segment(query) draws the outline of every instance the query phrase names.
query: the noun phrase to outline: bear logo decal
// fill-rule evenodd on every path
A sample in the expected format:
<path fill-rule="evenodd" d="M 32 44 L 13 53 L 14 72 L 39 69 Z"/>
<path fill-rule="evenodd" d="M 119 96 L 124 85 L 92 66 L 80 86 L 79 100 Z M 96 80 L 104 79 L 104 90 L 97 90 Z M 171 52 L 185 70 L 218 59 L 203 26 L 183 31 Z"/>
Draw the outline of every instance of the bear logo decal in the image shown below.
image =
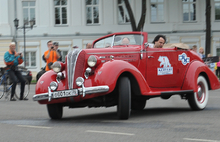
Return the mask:
<path fill-rule="evenodd" d="M 160 63 L 160 68 L 157 68 L 157 75 L 166 75 L 173 74 L 173 67 L 171 65 L 167 56 L 159 56 L 158 60 Z"/>

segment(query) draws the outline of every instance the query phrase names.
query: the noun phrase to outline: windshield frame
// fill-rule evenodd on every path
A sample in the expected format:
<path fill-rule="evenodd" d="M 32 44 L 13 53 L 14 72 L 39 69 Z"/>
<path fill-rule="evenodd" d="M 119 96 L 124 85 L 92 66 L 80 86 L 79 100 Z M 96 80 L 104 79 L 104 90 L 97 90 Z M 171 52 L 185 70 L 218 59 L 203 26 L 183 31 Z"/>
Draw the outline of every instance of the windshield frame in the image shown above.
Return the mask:
<path fill-rule="evenodd" d="M 141 32 L 135 33 L 129 32 L 131 33 L 119 34 L 112 34 L 108 36 L 106 36 L 95 41 L 94 40 L 93 48 L 99 49 L 100 48 L 110 48 L 108 47 L 112 48 L 116 46 L 124 46 L 123 44 L 119 44 L 119 40 L 120 42 L 122 41 L 122 37 L 129 37 L 131 38 L 133 43 L 136 42 L 135 44 L 128 44 L 127 45 L 128 48 L 128 45 L 135 45 L 142 46 L 144 42 L 144 34 L 140 33 Z M 136 41 L 137 41 L 138 38 L 139 42 L 139 43 L 138 45 Z M 99 45 L 97 47 L 97 44 L 101 44 Z M 111 41 L 108 40 L 111 39 Z M 118 44 L 115 43 L 118 42 Z M 105 45 L 108 44 L 108 46 Z M 118 39 L 116 38 L 119 37 Z M 135 38 L 136 38 L 137 38 L 136 40 Z M 139 38 L 140 37 L 142 38 Z"/>

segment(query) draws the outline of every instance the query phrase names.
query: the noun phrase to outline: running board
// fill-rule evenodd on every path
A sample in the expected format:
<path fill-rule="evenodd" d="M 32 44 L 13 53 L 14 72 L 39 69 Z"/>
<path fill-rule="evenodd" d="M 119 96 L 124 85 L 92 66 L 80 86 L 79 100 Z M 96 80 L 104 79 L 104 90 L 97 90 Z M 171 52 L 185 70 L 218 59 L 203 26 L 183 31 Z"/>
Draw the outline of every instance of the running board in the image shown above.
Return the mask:
<path fill-rule="evenodd" d="M 161 96 L 168 96 L 177 94 L 182 95 L 183 94 L 187 94 L 194 93 L 194 91 L 192 90 L 184 90 L 180 91 L 173 91 L 161 92 Z"/>

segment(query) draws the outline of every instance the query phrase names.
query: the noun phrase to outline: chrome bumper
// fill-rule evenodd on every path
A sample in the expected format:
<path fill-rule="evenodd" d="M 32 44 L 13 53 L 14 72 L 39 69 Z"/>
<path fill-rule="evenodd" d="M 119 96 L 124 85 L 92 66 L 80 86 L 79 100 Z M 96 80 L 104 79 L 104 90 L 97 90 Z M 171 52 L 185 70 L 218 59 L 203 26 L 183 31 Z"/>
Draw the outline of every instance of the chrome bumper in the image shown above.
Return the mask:
<path fill-rule="evenodd" d="M 105 85 L 106 86 L 100 86 L 90 87 L 80 88 L 73 90 L 75 92 L 77 89 L 78 94 L 74 94 L 72 93 L 67 96 L 63 95 L 65 96 L 60 95 L 59 97 L 55 97 L 58 98 L 64 98 L 76 96 L 83 95 L 83 98 L 84 96 L 83 94 L 85 93 L 86 95 L 89 94 L 97 93 L 101 93 L 109 91 L 109 87 Z M 37 94 L 33 96 L 33 100 L 36 101 L 45 100 L 52 101 L 50 100 L 54 99 L 54 95 L 52 95 L 56 92 L 57 92 L 59 91 L 51 92 L 51 91 L 49 87 L 48 88 L 48 93 Z M 63 91 L 65 91 L 64 89 Z"/>

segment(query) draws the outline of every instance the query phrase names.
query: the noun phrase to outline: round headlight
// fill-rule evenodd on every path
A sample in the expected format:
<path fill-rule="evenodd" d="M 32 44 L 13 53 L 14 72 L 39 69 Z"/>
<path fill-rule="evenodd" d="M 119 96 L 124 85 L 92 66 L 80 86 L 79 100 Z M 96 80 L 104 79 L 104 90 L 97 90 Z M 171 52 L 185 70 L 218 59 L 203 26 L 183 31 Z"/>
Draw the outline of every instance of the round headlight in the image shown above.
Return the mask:
<path fill-rule="evenodd" d="M 61 71 L 61 64 L 58 62 L 54 62 L 52 66 L 51 66 L 53 71 L 57 73 Z"/>
<path fill-rule="evenodd" d="M 54 81 L 50 83 L 50 89 L 54 91 L 56 91 L 56 90 L 58 87 L 58 83 Z"/>
<path fill-rule="evenodd" d="M 84 81 L 85 80 L 81 77 L 78 77 L 76 80 L 76 85 L 80 87 L 81 86 L 83 85 Z"/>
<path fill-rule="evenodd" d="M 96 65 L 97 61 L 96 57 L 93 55 L 89 56 L 89 57 L 87 62 L 90 67 L 94 67 Z"/>

